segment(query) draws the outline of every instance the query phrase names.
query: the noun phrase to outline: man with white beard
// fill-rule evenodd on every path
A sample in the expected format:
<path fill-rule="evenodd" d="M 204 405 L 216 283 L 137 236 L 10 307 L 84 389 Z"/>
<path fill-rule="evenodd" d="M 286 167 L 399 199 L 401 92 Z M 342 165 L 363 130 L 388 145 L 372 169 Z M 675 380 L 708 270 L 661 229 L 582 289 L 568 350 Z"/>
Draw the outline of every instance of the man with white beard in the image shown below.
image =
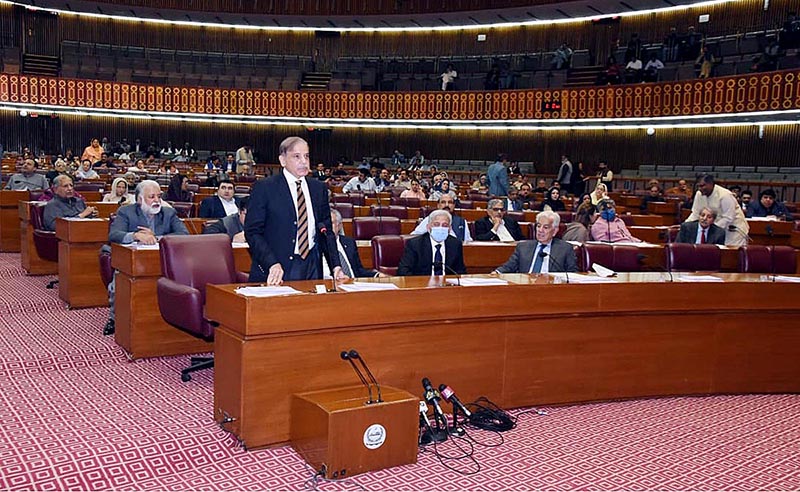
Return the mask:
<path fill-rule="evenodd" d="M 150 180 L 144 180 L 136 186 L 135 195 L 136 203 L 124 206 L 118 209 L 117 216 L 111 225 L 109 235 L 110 242 L 124 244 L 137 243 L 147 245 L 153 245 L 157 243 L 159 237 L 172 234 L 185 235 L 189 234 L 187 229 L 173 208 L 162 206 L 160 185 L 156 181 Z M 105 335 L 113 334 L 115 330 L 115 283 L 113 279 L 109 286 L 110 315 L 104 330 Z"/>

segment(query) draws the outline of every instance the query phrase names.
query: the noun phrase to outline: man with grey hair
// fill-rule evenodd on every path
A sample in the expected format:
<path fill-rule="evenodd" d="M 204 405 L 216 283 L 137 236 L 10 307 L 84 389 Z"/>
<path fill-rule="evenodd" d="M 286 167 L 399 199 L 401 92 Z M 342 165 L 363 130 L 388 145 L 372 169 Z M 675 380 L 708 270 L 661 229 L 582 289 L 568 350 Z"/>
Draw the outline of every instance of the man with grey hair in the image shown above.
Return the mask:
<path fill-rule="evenodd" d="M 506 216 L 506 209 L 504 205 L 504 201 L 500 199 L 491 199 L 487 204 L 487 216 L 480 219 L 475 222 L 476 241 L 497 241 L 508 242 L 521 241 L 525 238 L 517 221 L 511 218 Z"/>
<path fill-rule="evenodd" d="M 710 244 L 725 245 L 726 234 L 724 230 L 714 224 L 716 217 L 716 213 L 707 207 L 701 209 L 698 220 L 684 222 L 680 227 L 676 242 L 681 243 Z"/>
<path fill-rule="evenodd" d="M 157 243 L 159 237 L 166 235 L 189 235 L 188 230 L 173 208 L 163 206 L 161 200 L 161 189 L 159 184 L 152 180 L 144 180 L 136 187 L 135 194 L 136 203 L 123 206 L 118 209 L 117 216 L 110 227 L 109 242 L 124 244 L 137 243 L 147 245 L 153 245 Z M 110 309 L 109 318 L 104 329 L 104 334 L 109 335 L 115 333 L 115 279 L 108 286 Z"/>
<path fill-rule="evenodd" d="M 54 195 L 44 208 L 43 215 L 43 219 L 45 230 L 54 231 L 56 219 L 60 217 L 67 218 L 75 217 L 80 218 L 93 218 L 97 216 L 98 212 L 95 207 L 87 207 L 83 200 L 74 196 L 74 188 L 72 178 L 66 175 L 58 175 L 54 180 Z"/>
<path fill-rule="evenodd" d="M 334 254 L 338 256 L 341 268 L 345 275 L 352 278 L 365 277 L 383 277 L 385 275 L 374 270 L 364 268 L 359 256 L 356 241 L 352 238 L 345 236 L 343 228 L 343 220 L 340 212 L 335 209 L 331 209 L 331 219 L 332 227 L 336 240 L 337 250 Z M 323 265 L 323 278 L 331 278 L 331 252 L 326 249 L 323 253 L 325 258 Z"/>
<path fill-rule="evenodd" d="M 404 252 L 399 264 L 397 274 L 401 276 L 418 275 L 443 275 L 450 273 L 465 274 L 466 270 L 463 260 L 463 250 L 461 241 L 450 235 L 452 217 L 447 210 L 440 209 L 432 212 L 428 218 L 426 233 L 414 237 L 406 242 Z"/>
<path fill-rule="evenodd" d="M 525 273 L 578 272 L 577 262 L 573 248 L 569 243 L 555 237 L 560 225 L 560 217 L 556 212 L 546 211 L 538 214 L 536 218 L 536 241 L 523 241 L 518 244 L 508 261 L 496 269 L 496 273 Z"/>
<path fill-rule="evenodd" d="M 29 158 L 24 160 L 21 167 L 21 172 L 13 174 L 10 178 L 5 188 L 7 190 L 23 191 L 26 190 L 46 190 L 49 186 L 46 176 L 35 173 L 37 165 L 35 160 Z"/>

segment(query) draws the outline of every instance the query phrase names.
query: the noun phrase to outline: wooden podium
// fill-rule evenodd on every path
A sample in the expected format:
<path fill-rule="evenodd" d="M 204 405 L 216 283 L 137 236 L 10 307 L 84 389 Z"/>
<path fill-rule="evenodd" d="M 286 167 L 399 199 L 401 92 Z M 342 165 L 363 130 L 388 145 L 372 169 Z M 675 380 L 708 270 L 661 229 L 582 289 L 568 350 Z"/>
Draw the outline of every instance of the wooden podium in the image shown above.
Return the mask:
<path fill-rule="evenodd" d="M 317 471 L 321 471 L 326 479 L 340 479 L 366 472 L 401 465 L 415 463 L 418 451 L 419 419 L 419 398 L 403 390 L 391 387 L 382 387 L 383 402 L 367 405 L 367 390 L 363 385 L 296 394 L 292 395 L 290 432 L 292 447 Z"/>

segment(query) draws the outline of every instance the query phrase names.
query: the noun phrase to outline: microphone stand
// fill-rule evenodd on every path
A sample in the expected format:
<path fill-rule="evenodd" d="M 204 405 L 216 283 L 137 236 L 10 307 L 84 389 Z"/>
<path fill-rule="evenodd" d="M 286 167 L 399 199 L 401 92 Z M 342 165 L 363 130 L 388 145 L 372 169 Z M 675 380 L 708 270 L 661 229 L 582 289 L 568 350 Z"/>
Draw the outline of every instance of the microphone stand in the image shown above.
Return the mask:
<path fill-rule="evenodd" d="M 372 388 L 370 384 L 368 384 L 366 379 L 363 374 L 354 363 L 350 352 L 346 351 L 342 351 L 339 356 L 344 360 L 348 361 L 353 369 L 356 373 L 362 383 L 368 390 L 369 399 L 366 403 L 367 405 L 372 404 L 377 402 L 373 400 Z"/>
<path fill-rule="evenodd" d="M 567 284 L 571 283 L 570 282 L 569 277 L 569 273 L 560 262 L 555 261 L 555 259 L 552 255 L 547 253 L 541 250 L 540 255 L 543 259 L 548 257 L 555 262 L 557 267 L 565 273 L 566 281 Z M 550 270 L 548 266 L 548 273 L 550 273 Z M 551 244 L 551 249 L 552 247 L 552 242 Z"/>
<path fill-rule="evenodd" d="M 435 262 L 434 265 L 435 268 L 441 265 L 443 273 L 444 272 L 449 272 L 456 276 L 457 283 L 456 285 L 460 287 L 461 286 L 460 279 L 460 274 L 447 265 L 443 262 Z"/>
<path fill-rule="evenodd" d="M 373 403 L 383 403 L 381 392 L 381 388 L 373 374 L 371 372 L 364 360 L 355 349 L 351 349 L 348 354 L 350 360 L 354 359 L 358 359 L 362 367 L 369 377 L 370 381 L 374 384 L 377 390 L 377 394 L 378 398 Z"/>

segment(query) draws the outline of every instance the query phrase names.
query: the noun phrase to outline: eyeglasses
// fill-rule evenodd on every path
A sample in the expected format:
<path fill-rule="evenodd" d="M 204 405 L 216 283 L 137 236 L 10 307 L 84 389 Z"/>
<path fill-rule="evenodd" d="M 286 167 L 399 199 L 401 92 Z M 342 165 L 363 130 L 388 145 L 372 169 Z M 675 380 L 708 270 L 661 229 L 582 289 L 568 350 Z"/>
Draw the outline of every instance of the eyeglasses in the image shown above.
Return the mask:
<path fill-rule="evenodd" d="M 491 210 L 495 212 L 502 212 L 505 210 L 502 208 L 492 208 Z"/>

